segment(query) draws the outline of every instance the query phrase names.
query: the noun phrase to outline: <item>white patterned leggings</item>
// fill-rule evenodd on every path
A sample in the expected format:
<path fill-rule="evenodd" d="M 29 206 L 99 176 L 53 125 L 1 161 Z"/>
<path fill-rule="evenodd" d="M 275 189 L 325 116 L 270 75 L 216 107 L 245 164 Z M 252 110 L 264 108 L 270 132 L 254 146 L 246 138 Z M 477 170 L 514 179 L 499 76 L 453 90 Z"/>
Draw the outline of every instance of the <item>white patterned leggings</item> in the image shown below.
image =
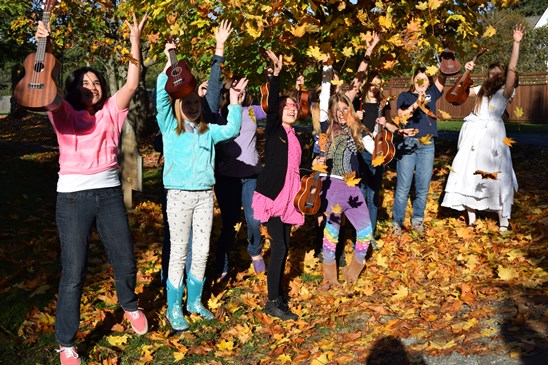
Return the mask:
<path fill-rule="evenodd" d="M 166 208 L 171 241 L 171 247 L 168 274 L 168 278 L 171 284 L 176 288 L 181 286 L 183 277 L 188 250 L 188 245 L 191 226 L 193 234 L 192 241 L 192 252 L 190 272 L 195 279 L 202 281 L 205 275 L 206 266 L 210 247 L 210 238 L 212 226 L 214 199 L 213 190 L 197 191 L 173 190 L 167 190 L 167 204 Z"/>

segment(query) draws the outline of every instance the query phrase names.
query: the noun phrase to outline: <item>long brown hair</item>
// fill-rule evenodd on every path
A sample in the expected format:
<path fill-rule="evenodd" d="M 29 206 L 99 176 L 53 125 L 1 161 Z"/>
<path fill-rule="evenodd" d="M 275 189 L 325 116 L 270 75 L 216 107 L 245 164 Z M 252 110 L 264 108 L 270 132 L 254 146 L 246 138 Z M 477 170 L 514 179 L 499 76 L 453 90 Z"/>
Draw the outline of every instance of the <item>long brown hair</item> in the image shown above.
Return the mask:
<path fill-rule="evenodd" d="M 352 103 L 348 97 L 341 93 L 336 93 L 330 97 L 328 107 L 328 119 L 329 125 L 327 133 L 331 138 L 336 134 L 343 129 L 336 123 L 337 119 L 335 114 L 334 116 L 333 110 L 336 106 L 338 102 L 342 102 L 348 106 L 349 112 L 345 116 L 346 121 L 351 133 L 353 139 L 359 151 L 363 151 L 365 149 L 362 141 L 362 133 L 364 129 L 363 124 L 359 121 Z"/>
<path fill-rule="evenodd" d="M 487 77 L 477 94 L 476 100 L 474 106 L 473 113 L 477 114 L 479 111 L 481 103 L 483 97 L 487 97 L 489 99 L 499 90 L 505 85 L 507 76 L 507 64 L 497 61 L 490 64 L 488 68 L 488 72 L 495 68 L 499 68 L 501 71 L 501 73 L 491 78 Z M 514 87 L 516 89 L 519 83 L 519 79 L 517 71 L 514 71 L 516 76 Z"/>
<path fill-rule="evenodd" d="M 373 72 L 369 74 L 368 75 L 367 80 L 362 89 L 363 97 L 363 102 L 375 102 L 373 101 L 379 102 L 381 101 L 383 97 L 382 78 L 379 72 Z M 369 90 L 372 85 L 373 85 L 373 81 L 375 78 L 379 78 L 381 80 L 381 84 L 377 86 L 377 92 L 373 95 L 376 100 L 372 101 L 369 97 Z"/>

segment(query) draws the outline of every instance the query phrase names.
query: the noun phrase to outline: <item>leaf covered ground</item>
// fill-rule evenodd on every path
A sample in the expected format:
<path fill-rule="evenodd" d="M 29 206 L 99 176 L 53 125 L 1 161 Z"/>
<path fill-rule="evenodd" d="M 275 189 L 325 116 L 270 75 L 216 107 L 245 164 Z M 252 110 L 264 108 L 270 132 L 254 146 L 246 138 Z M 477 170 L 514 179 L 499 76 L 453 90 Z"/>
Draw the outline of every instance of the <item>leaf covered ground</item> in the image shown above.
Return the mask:
<path fill-rule="evenodd" d="M 129 213 L 138 267 L 138 289 L 140 302 L 150 321 L 150 333 L 141 337 L 135 336 L 128 328 L 117 302 L 111 270 L 100 242 L 94 233 L 90 244 L 89 269 L 81 306 L 81 330 L 78 334 L 78 350 L 86 364 L 258 364 L 424 364 L 424 357 L 453 354 L 504 354 L 516 360 L 548 349 L 546 336 L 548 332 L 546 287 L 548 266 L 547 244 L 548 206 L 546 148 L 512 145 L 514 166 L 520 186 L 515 203 L 509 232 L 499 233 L 495 215 L 483 213 L 474 228 L 467 227 L 462 214 L 439 207 L 440 198 L 455 150 L 455 140 L 438 140 L 434 173 L 425 220 L 426 234 L 422 236 L 409 230 L 401 238 L 390 235 L 388 220 L 393 201 L 395 174 L 390 168 L 385 177 L 380 228 L 379 251 L 370 253 L 366 269 L 354 287 L 345 286 L 327 291 L 320 290 L 321 264 L 314 255 L 316 231 L 313 218 L 293 232 L 285 283 L 293 310 L 301 317 L 298 321 L 283 322 L 266 316 L 262 311 L 266 298 L 266 276 L 255 274 L 245 249 L 245 226 L 241 225 L 232 259 L 235 267 L 229 280 L 212 282 L 203 300 L 216 315 L 215 321 L 204 321 L 191 316 L 191 330 L 181 334 L 173 334 L 165 318 L 165 294 L 159 282 L 163 222 L 160 201 L 158 154 L 143 144 L 142 152 L 145 158 L 145 193 L 135 194 L 136 206 Z M 3 363 L 45 364 L 58 362 L 53 334 L 56 288 L 59 276 L 59 250 L 54 219 L 57 154 L 54 134 L 44 117 L 28 116 L 20 120 L 0 118 L 0 147 L 4 158 L 0 164 L 2 213 L 0 254 L 0 351 Z M 348 263 L 352 256 L 351 231 L 345 231 L 345 254 Z M 220 231 L 220 216 L 216 209 L 211 250 Z M 268 247 L 266 243 L 264 253 L 268 263 Z"/>

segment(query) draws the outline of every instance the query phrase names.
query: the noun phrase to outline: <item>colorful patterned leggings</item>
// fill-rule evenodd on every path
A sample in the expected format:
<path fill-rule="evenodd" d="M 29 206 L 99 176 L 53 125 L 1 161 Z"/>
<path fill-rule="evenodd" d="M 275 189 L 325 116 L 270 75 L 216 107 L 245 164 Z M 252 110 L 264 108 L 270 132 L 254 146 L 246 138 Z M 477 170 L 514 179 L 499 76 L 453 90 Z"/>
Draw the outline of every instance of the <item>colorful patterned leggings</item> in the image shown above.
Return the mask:
<path fill-rule="evenodd" d="M 354 254 L 359 263 L 364 261 L 372 236 L 372 228 L 367 207 L 362 193 L 359 186 L 350 187 L 342 180 L 328 177 L 323 180 L 322 194 L 323 196 L 322 202 L 323 210 L 326 214 L 326 223 L 324 231 L 323 246 L 323 258 L 326 263 L 331 263 L 335 262 L 335 252 L 340 230 L 341 218 L 343 212 L 356 231 L 356 242 Z"/>

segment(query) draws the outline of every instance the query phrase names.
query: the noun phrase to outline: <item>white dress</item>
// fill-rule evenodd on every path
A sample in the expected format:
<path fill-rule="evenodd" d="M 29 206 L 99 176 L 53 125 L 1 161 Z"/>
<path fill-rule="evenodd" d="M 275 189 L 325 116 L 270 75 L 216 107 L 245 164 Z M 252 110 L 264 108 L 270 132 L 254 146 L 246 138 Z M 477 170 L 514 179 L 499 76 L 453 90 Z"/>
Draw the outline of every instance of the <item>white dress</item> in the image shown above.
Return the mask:
<path fill-rule="evenodd" d="M 483 97 L 478 115 L 472 113 L 466 117 L 460 132 L 458 143 L 458 151 L 453 162 L 446 186 L 442 206 L 458 210 L 469 208 L 478 210 L 501 211 L 504 217 L 509 219 L 514 198 L 514 192 L 519 188 L 512 164 L 510 147 L 504 144 L 506 133 L 502 117 L 507 105 L 508 101 L 503 95 L 503 89 L 499 89 L 490 99 Z M 473 174 L 477 170 L 493 173 L 498 173 L 496 180 L 490 179 L 483 179 L 481 175 Z M 474 89 L 476 93 L 480 90 L 479 86 Z"/>

